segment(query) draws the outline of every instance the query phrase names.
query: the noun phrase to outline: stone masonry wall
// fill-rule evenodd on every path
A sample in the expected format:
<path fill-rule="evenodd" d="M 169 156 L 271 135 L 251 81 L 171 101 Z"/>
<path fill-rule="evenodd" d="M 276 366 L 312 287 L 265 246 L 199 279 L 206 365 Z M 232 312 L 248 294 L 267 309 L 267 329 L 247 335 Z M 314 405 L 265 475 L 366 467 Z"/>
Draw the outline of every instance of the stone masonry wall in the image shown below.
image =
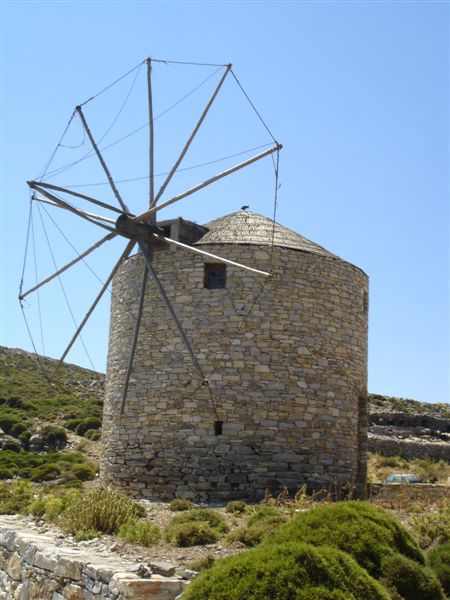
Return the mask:
<path fill-rule="evenodd" d="M 107 599 L 122 600 L 142 600 L 151 598 L 155 600 L 173 600 L 179 596 L 188 582 L 175 577 L 165 577 L 153 573 L 150 578 L 142 578 L 137 574 L 139 565 L 125 562 L 116 556 L 94 555 L 85 551 L 64 547 L 59 539 L 50 533 L 40 534 L 28 529 L 20 519 L 2 515 L 0 519 L 0 600 L 103 600 Z"/>
<path fill-rule="evenodd" d="M 267 488 L 275 492 L 285 485 L 294 491 L 306 482 L 311 488 L 321 488 L 333 482 L 356 484 L 364 481 L 366 468 L 367 276 L 359 269 L 335 257 L 281 248 L 273 249 L 273 276 L 269 279 L 228 266 L 226 289 L 204 289 L 204 258 L 176 248 L 161 248 L 154 251 L 154 265 L 211 386 L 203 386 L 152 282 L 148 283 L 143 317 L 124 415 L 119 409 L 143 271 L 142 257 L 131 257 L 114 277 L 103 431 L 106 446 L 101 469 L 102 480 L 134 495 L 156 500 L 181 496 L 199 500 L 220 501 L 238 497 L 260 498 Z M 205 245 L 201 249 L 265 270 L 269 267 L 269 249 L 265 246 Z M 222 435 L 215 435 L 214 421 L 223 421 Z M 213 412 L 210 390 L 220 418 Z"/>

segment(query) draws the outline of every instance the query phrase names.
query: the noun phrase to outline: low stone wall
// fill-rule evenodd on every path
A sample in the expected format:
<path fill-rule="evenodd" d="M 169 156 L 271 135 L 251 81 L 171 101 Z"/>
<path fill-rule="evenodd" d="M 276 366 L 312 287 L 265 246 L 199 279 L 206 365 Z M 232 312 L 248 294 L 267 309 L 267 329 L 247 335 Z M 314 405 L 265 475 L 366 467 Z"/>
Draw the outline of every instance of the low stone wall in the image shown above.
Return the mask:
<path fill-rule="evenodd" d="M 406 459 L 423 458 L 430 458 L 434 460 L 444 460 L 450 463 L 450 443 L 446 442 L 437 442 L 432 444 L 403 440 L 395 439 L 385 436 L 381 436 L 369 433 L 368 440 L 368 450 L 372 452 L 376 452 L 383 455 L 390 456 L 400 456 Z"/>
<path fill-rule="evenodd" d="M 127 563 L 108 552 L 103 552 L 97 555 L 70 548 L 63 548 L 61 540 L 51 533 L 39 534 L 29 530 L 24 522 L 16 517 L 0 516 L 0 600 L 103 600 L 107 598 L 118 600 L 173 600 L 181 593 L 188 582 L 176 577 L 166 577 L 156 574 L 143 578 L 138 575 L 139 565 L 134 563 Z"/>
<path fill-rule="evenodd" d="M 399 484 L 388 485 L 378 484 L 370 485 L 370 499 L 376 502 L 378 500 L 395 502 L 405 500 L 418 501 L 435 502 L 443 498 L 450 498 L 450 486 L 441 484 L 411 484 L 407 485 Z"/>

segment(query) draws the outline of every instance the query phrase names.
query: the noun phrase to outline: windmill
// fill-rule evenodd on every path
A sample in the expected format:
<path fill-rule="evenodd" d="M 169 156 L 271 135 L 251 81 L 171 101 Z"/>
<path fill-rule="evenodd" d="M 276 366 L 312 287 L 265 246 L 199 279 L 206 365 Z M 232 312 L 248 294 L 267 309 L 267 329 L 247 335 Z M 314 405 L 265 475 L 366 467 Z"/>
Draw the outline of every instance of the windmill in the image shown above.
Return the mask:
<path fill-rule="evenodd" d="M 27 182 L 32 192 L 32 200 L 66 211 L 106 231 L 106 235 L 82 252 L 78 256 L 26 291 L 20 288 L 19 299 L 22 304 L 25 298 L 79 263 L 105 243 L 115 238 L 123 238 L 127 244 L 77 328 L 60 358 L 57 368 L 67 356 L 121 266 L 136 247 L 143 257 L 144 263 L 139 301 L 134 330 L 128 357 L 128 363 L 123 385 L 121 413 L 125 410 L 128 387 L 132 371 L 144 305 L 145 293 L 149 276 L 158 291 L 183 343 L 192 364 L 200 379 L 200 384 L 208 385 L 193 348 L 161 282 L 155 269 L 152 260 L 155 247 L 171 245 L 233 267 L 250 271 L 264 277 L 269 277 L 270 273 L 204 251 L 199 248 L 170 238 L 158 224 L 157 218 L 159 211 L 190 196 L 212 184 L 271 155 L 278 154 L 282 146 L 273 139 L 271 147 L 235 165 L 168 199 L 162 198 L 169 184 L 180 168 L 181 164 L 204 122 L 227 77 L 231 73 L 241 88 L 230 64 L 221 66 L 223 73 L 179 155 L 160 187 L 156 191 L 154 170 L 155 156 L 152 75 L 153 63 L 167 64 L 171 61 L 161 61 L 148 58 L 140 64 L 147 64 L 148 129 L 149 133 L 148 158 L 149 201 L 140 214 L 133 214 L 119 191 L 115 181 L 88 123 L 83 108 L 88 101 L 76 107 L 72 116 L 78 118 L 111 188 L 117 205 L 107 203 L 97 198 L 45 181 L 41 178 Z M 113 213 L 114 217 L 101 215 L 81 209 L 75 203 L 81 200 Z"/>

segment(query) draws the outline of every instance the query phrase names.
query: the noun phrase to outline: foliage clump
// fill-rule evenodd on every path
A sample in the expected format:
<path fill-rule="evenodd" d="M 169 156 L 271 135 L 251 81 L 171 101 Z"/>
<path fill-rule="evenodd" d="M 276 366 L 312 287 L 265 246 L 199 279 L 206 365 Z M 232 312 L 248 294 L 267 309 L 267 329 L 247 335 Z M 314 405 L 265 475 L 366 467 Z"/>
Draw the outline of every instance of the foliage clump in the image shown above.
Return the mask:
<path fill-rule="evenodd" d="M 228 527 L 225 522 L 222 516 L 210 509 L 194 509 L 174 517 L 165 530 L 165 536 L 168 541 L 180 547 L 184 547 L 198 545 L 203 545 L 215 542 L 220 538 L 222 534 L 228 531 Z"/>
<path fill-rule="evenodd" d="M 143 520 L 139 521 L 133 518 L 130 518 L 119 526 L 118 536 L 130 542 L 140 544 L 147 547 L 154 545 L 161 539 L 161 532 L 158 526 L 147 520 Z"/>
<path fill-rule="evenodd" d="M 15 514 L 23 512 L 31 501 L 33 497 L 33 487 L 30 481 L 22 480 L 15 480 L 9 485 L 4 482 L 0 482 L 0 514 Z"/>
<path fill-rule="evenodd" d="M 75 534 L 78 530 L 93 530 L 111 534 L 117 533 L 120 526 L 128 520 L 142 515 L 142 508 L 134 501 L 120 493 L 107 489 L 99 489 L 82 495 L 72 504 L 68 508 L 61 516 L 60 524 L 63 529 L 69 533 Z"/>
<path fill-rule="evenodd" d="M 347 554 L 331 547 L 316 547 L 298 542 L 290 542 L 280 545 L 262 545 L 254 549 L 216 562 L 214 566 L 201 572 L 188 587 L 183 596 L 183 600 L 240 600 L 260 600 L 264 598 L 275 598 L 279 600 L 362 600 L 389 600 L 389 595 L 376 581 Z"/>
<path fill-rule="evenodd" d="M 428 555 L 427 562 L 438 578 L 446 594 L 450 597 L 450 541 L 448 541 L 432 550 Z"/>
<path fill-rule="evenodd" d="M 389 590 L 395 590 L 400 597 L 409 600 L 446 600 L 443 591 L 438 579 L 433 571 L 428 567 L 419 564 L 415 561 L 405 557 L 397 553 L 384 560 L 382 564 L 382 581 Z"/>
<path fill-rule="evenodd" d="M 381 575 L 381 563 L 385 558 L 398 553 L 414 560 L 420 564 L 424 564 L 424 557 L 419 547 L 412 537 L 400 523 L 389 513 L 377 507 L 364 502 L 346 501 L 319 507 L 296 516 L 276 530 L 270 538 L 270 543 L 281 544 L 291 541 L 302 541 L 317 546 L 328 545 L 333 546 L 349 554 L 373 576 L 377 578 Z"/>
<path fill-rule="evenodd" d="M 237 500 L 233 500 L 228 502 L 225 508 L 226 512 L 233 514 L 242 514 L 246 511 L 247 507 L 247 504 L 243 501 Z"/>
<path fill-rule="evenodd" d="M 193 504 L 190 500 L 182 498 L 177 498 L 173 500 L 172 500 L 169 505 L 169 510 L 173 511 L 174 512 L 178 512 L 190 510 L 193 508 Z"/>
<path fill-rule="evenodd" d="M 450 540 L 450 501 L 446 500 L 438 508 L 436 512 L 430 512 L 417 515 L 411 518 L 410 525 L 422 548 L 427 548 L 435 539 L 442 543 Z"/>
<path fill-rule="evenodd" d="M 238 529 L 227 535 L 227 542 L 234 542 L 238 541 L 248 547 L 253 547 L 259 544 L 277 529 L 280 525 L 286 521 L 286 517 L 282 514 L 276 508 L 268 506 L 260 506 L 248 520 L 246 526 Z"/>
<path fill-rule="evenodd" d="M 6 469 L 6 474 L 23 479 L 28 479 L 36 482 L 49 481 L 56 479 L 60 479 L 64 482 L 80 480 L 84 481 L 95 477 L 95 467 L 87 460 L 85 455 L 77 452 L 53 452 L 43 453 L 3 450 L 0 454 L 0 472 Z"/>

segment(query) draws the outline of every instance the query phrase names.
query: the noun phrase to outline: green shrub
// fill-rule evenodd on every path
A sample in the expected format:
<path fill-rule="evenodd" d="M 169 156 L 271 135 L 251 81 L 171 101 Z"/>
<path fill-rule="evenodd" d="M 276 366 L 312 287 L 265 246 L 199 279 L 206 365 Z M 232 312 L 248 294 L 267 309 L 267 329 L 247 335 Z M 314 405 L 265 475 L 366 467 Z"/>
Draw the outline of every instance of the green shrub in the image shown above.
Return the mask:
<path fill-rule="evenodd" d="M 79 497 L 62 515 L 60 523 L 62 528 L 66 531 L 73 534 L 80 530 L 94 530 L 106 533 L 117 533 L 120 525 L 129 519 L 138 516 L 141 507 L 135 502 L 126 496 L 117 492 L 106 489 L 99 489 Z"/>
<path fill-rule="evenodd" d="M 14 439 L 9 439 L 11 440 L 6 440 L 3 444 L 3 451 L 11 451 L 17 453 L 21 452 L 22 449 L 20 443 Z"/>
<path fill-rule="evenodd" d="M 220 538 L 220 533 L 211 527 L 206 522 L 196 521 L 182 523 L 172 524 L 166 529 L 165 537 L 168 541 L 179 547 L 189 547 L 199 545 L 204 545 L 218 541 Z"/>
<path fill-rule="evenodd" d="M 429 552 L 427 562 L 438 578 L 446 594 L 450 597 L 450 541 L 449 541 Z"/>
<path fill-rule="evenodd" d="M 16 425 L 21 424 L 21 420 L 19 416 L 15 414 L 6 413 L 1 415 L 0 416 L 0 427 L 6 434 L 10 434 L 12 429 Z"/>
<path fill-rule="evenodd" d="M 395 589 L 399 595 L 407 600 L 444 600 L 445 597 L 438 579 L 431 569 L 399 554 L 394 554 L 383 561 L 382 566 L 382 581 L 389 590 Z"/>
<path fill-rule="evenodd" d="M 62 448 L 67 442 L 67 435 L 64 429 L 58 426 L 52 425 L 47 425 L 42 428 L 41 433 L 44 445 L 53 450 Z"/>
<path fill-rule="evenodd" d="M 18 439 L 21 434 L 29 429 L 30 425 L 27 423 L 17 423 L 11 427 L 10 434 Z"/>
<path fill-rule="evenodd" d="M 253 524 L 253 525 L 238 529 L 230 533 L 227 537 L 227 542 L 233 542 L 237 541 L 248 547 L 253 547 L 261 543 L 265 539 L 269 537 L 280 525 L 286 521 L 286 517 L 280 514 L 276 516 L 267 516 Z"/>
<path fill-rule="evenodd" d="M 294 600 L 389 600 L 389 595 L 378 583 L 347 554 L 331 547 L 316 547 L 298 542 L 291 542 L 275 546 L 263 545 L 251 550 L 216 562 L 213 567 L 202 572 L 190 584 L 183 595 L 183 600 L 260 600 L 265 599 Z"/>
<path fill-rule="evenodd" d="M 77 426 L 75 430 L 78 435 L 83 436 L 88 430 L 93 429 L 98 429 L 101 427 L 102 423 L 101 419 L 97 417 L 89 417 L 82 420 Z"/>
<path fill-rule="evenodd" d="M 129 519 L 119 527 L 118 536 L 130 542 L 140 544 L 147 547 L 156 544 L 161 538 L 161 532 L 158 526 L 148 521 L 138 521 L 135 519 Z"/>
<path fill-rule="evenodd" d="M 68 429 L 72 431 L 76 431 L 77 426 L 84 420 L 80 418 L 72 418 L 65 421 L 64 425 L 66 429 Z"/>
<path fill-rule="evenodd" d="M 188 568 L 191 570 L 198 572 L 211 568 L 215 563 L 215 559 L 211 555 L 207 555 L 207 556 L 189 564 Z"/>
<path fill-rule="evenodd" d="M 181 498 L 175 498 L 169 505 L 169 510 L 173 511 L 174 512 L 191 510 L 193 506 L 193 504 L 190 500 Z"/>
<path fill-rule="evenodd" d="M 96 475 L 96 471 L 90 464 L 83 463 L 73 465 L 72 470 L 73 476 L 77 479 L 81 481 L 86 481 L 90 480 L 95 479 Z"/>
<path fill-rule="evenodd" d="M 216 529 L 218 533 L 224 533 L 228 531 L 228 527 L 222 516 L 218 513 L 211 509 L 193 509 L 177 516 L 172 519 L 166 530 L 170 530 L 170 527 L 179 525 L 180 524 L 195 522 L 206 522 L 211 528 Z"/>
<path fill-rule="evenodd" d="M 77 531 L 74 537 L 77 542 L 88 540 L 101 537 L 103 532 L 91 529 L 83 529 L 78 531 Z"/>
<path fill-rule="evenodd" d="M 8 479 L 12 479 L 14 476 L 13 472 L 9 469 L 8 468 L 0 467 L 0 480 Z"/>
<path fill-rule="evenodd" d="M 35 482 L 50 481 L 59 478 L 61 474 L 61 469 L 59 465 L 55 463 L 50 463 L 46 464 L 43 464 L 31 470 L 31 480 Z"/>
<path fill-rule="evenodd" d="M 380 577 L 382 560 L 396 553 L 400 554 L 424 564 L 424 557 L 417 544 L 403 526 L 389 513 L 377 507 L 364 502 L 346 501 L 315 508 L 294 517 L 288 522 L 277 529 L 270 538 L 270 543 L 283 543 L 289 541 L 303 541 L 316 546 L 331 545 L 349 554 L 374 577 Z"/>
<path fill-rule="evenodd" d="M 85 432 L 84 436 L 87 440 L 88 439 L 92 441 L 97 441 L 101 439 L 101 432 L 97 429 L 89 429 Z"/>
<path fill-rule="evenodd" d="M 14 480 L 9 485 L 5 483 L 0 484 L 0 514 L 15 514 L 23 512 L 32 499 L 33 495 L 33 486 L 29 481 L 21 480 Z"/>
<path fill-rule="evenodd" d="M 251 527 L 255 526 L 268 519 L 270 519 L 282 517 L 282 520 L 286 520 L 281 514 L 279 510 L 274 507 L 268 506 L 258 506 L 256 510 L 250 517 L 247 523 L 248 526 Z"/>
<path fill-rule="evenodd" d="M 49 499 L 45 504 L 44 512 L 45 516 L 49 521 L 53 521 L 61 514 L 65 507 L 64 499 L 55 497 Z"/>
<path fill-rule="evenodd" d="M 436 513 L 426 513 L 415 516 L 411 519 L 410 524 L 422 548 L 427 548 L 434 541 L 438 539 L 441 543 L 450 540 L 450 500 L 440 505 Z"/>
<path fill-rule="evenodd" d="M 245 502 L 237 500 L 233 500 L 233 501 L 228 502 L 225 509 L 227 513 L 237 514 L 241 514 L 245 512 L 247 508 L 247 504 Z"/>

